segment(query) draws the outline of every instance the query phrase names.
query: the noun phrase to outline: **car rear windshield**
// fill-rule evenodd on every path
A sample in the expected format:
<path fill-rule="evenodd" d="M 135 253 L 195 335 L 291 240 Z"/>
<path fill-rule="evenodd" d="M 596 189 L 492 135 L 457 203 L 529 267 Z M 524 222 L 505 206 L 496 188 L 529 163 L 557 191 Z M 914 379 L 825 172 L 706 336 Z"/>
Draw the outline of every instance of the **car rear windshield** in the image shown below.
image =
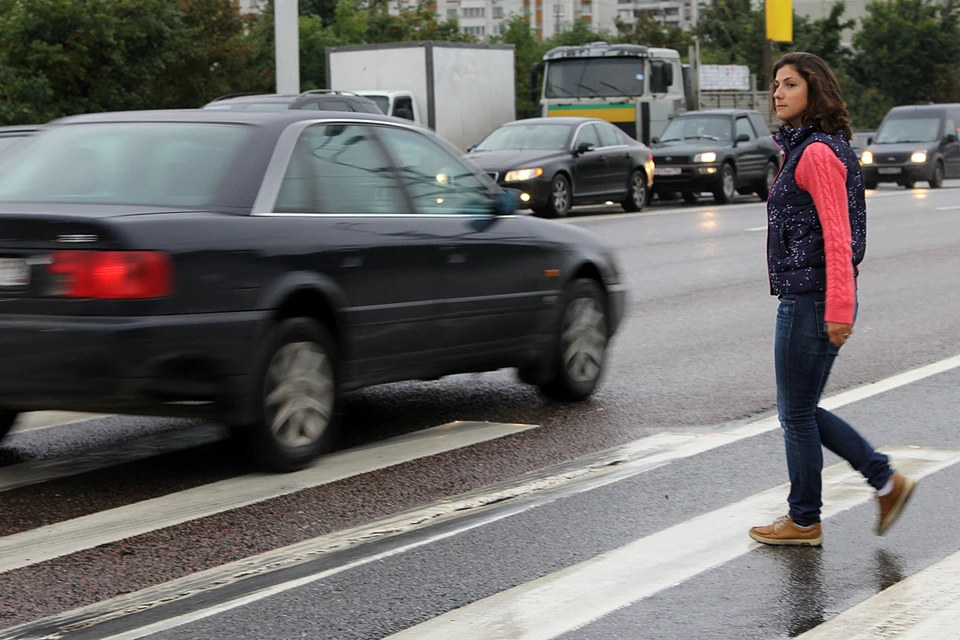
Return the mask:
<path fill-rule="evenodd" d="M 230 166 L 251 134 L 252 129 L 246 126 L 208 123 L 92 123 L 56 127 L 38 136 L 18 154 L 16 163 L 5 166 L 0 175 L 0 201 L 89 203 L 102 204 L 134 204 L 154 206 L 199 207 L 212 204 Z"/>
<path fill-rule="evenodd" d="M 941 122 L 940 117 L 929 117 L 925 118 L 903 118 L 889 119 L 883 122 L 874 141 L 879 144 L 902 143 L 913 143 L 934 142 L 939 139 Z"/>
<path fill-rule="evenodd" d="M 560 150 L 565 149 L 570 132 L 570 126 L 557 124 L 518 124 L 503 127 L 493 132 L 476 147 L 477 151 L 521 150 Z"/>

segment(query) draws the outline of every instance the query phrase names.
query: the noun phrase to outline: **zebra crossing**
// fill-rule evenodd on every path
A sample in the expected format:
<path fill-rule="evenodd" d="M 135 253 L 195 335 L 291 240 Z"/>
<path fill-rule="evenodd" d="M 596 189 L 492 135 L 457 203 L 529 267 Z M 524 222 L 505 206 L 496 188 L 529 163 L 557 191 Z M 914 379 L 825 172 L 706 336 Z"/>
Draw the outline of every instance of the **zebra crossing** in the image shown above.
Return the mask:
<path fill-rule="evenodd" d="M 902 471 L 921 481 L 916 499 L 889 536 L 872 537 L 873 493 L 846 464 L 831 457 L 824 473 L 824 549 L 771 549 L 748 540 L 746 529 L 783 513 L 786 490 L 778 423 L 770 417 L 720 431 L 665 433 L 539 470 L 511 480 L 136 591 L 4 628 L 0 608 L 0 638 L 349 638 L 515 640 L 562 638 L 955 638 L 960 608 L 960 531 L 951 526 L 960 471 L 960 435 L 952 432 L 960 382 L 960 356 L 828 398 L 823 406 L 855 413 L 859 424 L 872 420 L 871 437 Z M 322 484 L 536 428 L 536 426 L 484 424 L 450 425 L 374 446 L 336 454 L 305 471 L 287 476 L 243 476 L 0 538 L 0 590 L 4 575 L 153 531 L 297 493 Z M 2 470 L 11 488 L 16 466 Z M 918 423 L 905 430 L 903 416 L 914 416 Z"/>

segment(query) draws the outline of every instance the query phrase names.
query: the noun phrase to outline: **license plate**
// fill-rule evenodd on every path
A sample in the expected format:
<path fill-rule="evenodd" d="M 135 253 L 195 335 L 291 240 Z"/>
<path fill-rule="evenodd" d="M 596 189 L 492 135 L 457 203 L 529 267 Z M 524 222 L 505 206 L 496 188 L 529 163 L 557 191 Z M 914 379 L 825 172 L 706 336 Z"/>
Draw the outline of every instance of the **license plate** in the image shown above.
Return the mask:
<path fill-rule="evenodd" d="M 30 276 L 30 266 L 26 260 L 17 258 L 0 258 L 0 287 L 7 288 L 20 288 L 25 287 L 29 284 Z"/>
<path fill-rule="evenodd" d="M 683 172 L 681 168 L 669 167 L 655 167 L 655 175 L 668 176 L 674 176 L 679 175 Z"/>
<path fill-rule="evenodd" d="M 879 168 L 878 171 L 879 174 L 899 174 L 903 170 L 899 167 L 888 167 L 886 168 Z"/>

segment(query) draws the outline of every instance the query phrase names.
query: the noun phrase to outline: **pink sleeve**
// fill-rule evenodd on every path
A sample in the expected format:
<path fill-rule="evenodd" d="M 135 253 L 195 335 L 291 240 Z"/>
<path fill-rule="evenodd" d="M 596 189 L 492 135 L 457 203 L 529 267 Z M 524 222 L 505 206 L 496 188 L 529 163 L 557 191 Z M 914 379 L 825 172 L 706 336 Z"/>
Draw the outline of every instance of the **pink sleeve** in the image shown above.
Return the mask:
<path fill-rule="evenodd" d="M 846 186 L 846 169 L 831 148 L 824 143 L 814 142 L 805 149 L 795 171 L 797 185 L 812 196 L 823 231 L 826 262 L 826 298 L 825 321 L 852 324 L 854 320 L 856 300 L 856 293 L 852 257 L 851 234 Z"/>

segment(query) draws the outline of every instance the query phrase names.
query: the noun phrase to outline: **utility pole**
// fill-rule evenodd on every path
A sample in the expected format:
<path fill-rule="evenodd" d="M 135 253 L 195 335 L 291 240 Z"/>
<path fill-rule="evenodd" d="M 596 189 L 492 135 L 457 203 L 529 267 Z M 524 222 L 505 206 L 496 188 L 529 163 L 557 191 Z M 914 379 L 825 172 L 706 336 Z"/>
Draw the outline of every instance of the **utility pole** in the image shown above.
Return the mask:
<path fill-rule="evenodd" d="M 275 0 L 274 5 L 275 37 L 275 62 L 276 92 L 280 94 L 300 94 L 300 88 L 298 12 L 298 0 Z"/>

